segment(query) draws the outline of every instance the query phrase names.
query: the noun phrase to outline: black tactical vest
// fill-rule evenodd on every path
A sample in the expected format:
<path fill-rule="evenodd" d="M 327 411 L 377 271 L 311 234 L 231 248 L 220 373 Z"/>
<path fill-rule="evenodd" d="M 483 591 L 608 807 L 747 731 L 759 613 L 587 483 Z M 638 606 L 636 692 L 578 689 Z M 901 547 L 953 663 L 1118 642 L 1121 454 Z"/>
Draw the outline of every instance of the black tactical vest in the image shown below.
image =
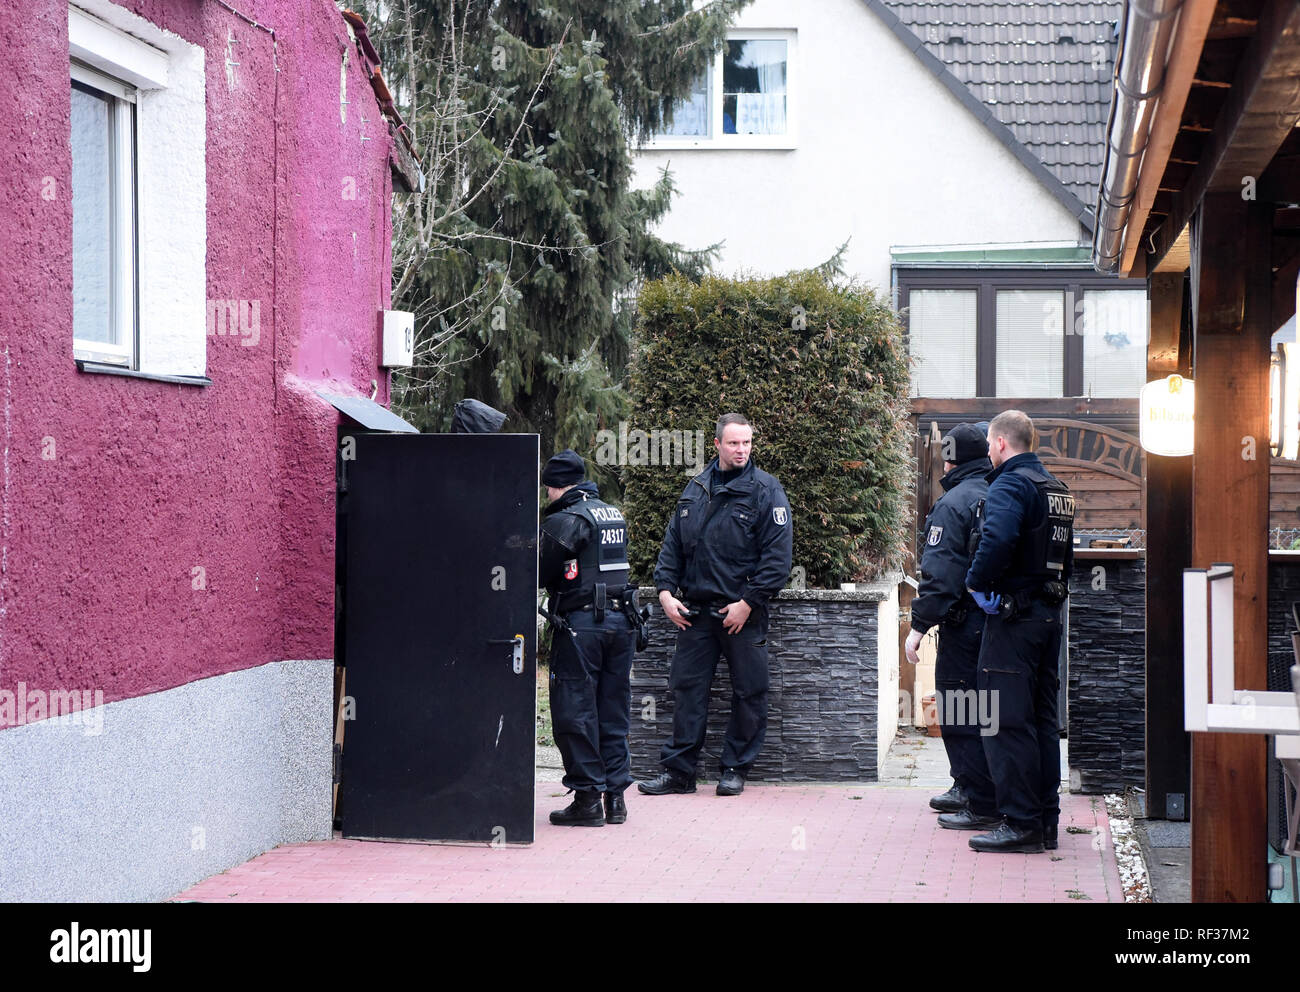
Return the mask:
<path fill-rule="evenodd" d="M 588 498 L 558 512 L 582 516 L 592 524 L 592 537 L 578 553 L 576 560 L 566 563 L 565 573 L 557 589 L 558 608 L 562 612 L 581 607 L 591 602 L 596 583 L 605 584 L 609 596 L 621 595 L 628 583 L 630 572 L 626 548 L 626 522 L 620 510 L 594 498 Z"/>
<path fill-rule="evenodd" d="M 1012 471 L 1031 481 L 1045 501 L 1047 512 L 1039 525 L 1023 533 L 1012 567 L 1020 575 L 1040 578 L 1044 581 L 1062 581 L 1068 549 L 1072 548 L 1075 499 L 1066 485 L 1042 469 L 1027 465 L 1013 467 Z"/>

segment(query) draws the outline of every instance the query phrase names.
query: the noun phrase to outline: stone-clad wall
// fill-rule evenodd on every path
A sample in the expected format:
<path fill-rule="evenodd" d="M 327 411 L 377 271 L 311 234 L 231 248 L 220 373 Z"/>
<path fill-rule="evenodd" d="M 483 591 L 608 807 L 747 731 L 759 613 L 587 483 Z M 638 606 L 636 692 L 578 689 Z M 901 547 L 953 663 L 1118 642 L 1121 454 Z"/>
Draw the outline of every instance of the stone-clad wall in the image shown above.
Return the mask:
<path fill-rule="evenodd" d="M 1268 576 L 1268 683 L 1266 688 L 1273 691 L 1284 691 L 1290 689 L 1289 668 L 1295 663 L 1290 634 L 1296 627 L 1292 612 L 1292 605 L 1300 601 L 1300 557 L 1293 561 L 1270 560 Z"/>
<path fill-rule="evenodd" d="M 878 639 L 882 602 L 888 605 L 892 584 L 852 593 L 827 591 L 785 592 L 772 604 L 768 635 L 770 674 L 769 713 L 765 745 L 749 776 L 752 781 L 876 781 L 880 754 L 880 685 Z M 651 643 L 645 652 L 637 654 L 632 673 L 632 723 L 629 737 L 633 776 L 642 780 L 659 774 L 659 750 L 672 731 L 673 704 L 667 678 L 677 632 L 656 605 L 650 625 Z M 711 696 L 707 739 L 700 757 L 698 774 L 715 781 L 732 691 L 725 658 L 719 662 Z M 895 712 L 897 691 L 897 659 L 886 663 L 888 706 Z M 642 602 L 654 602 L 652 590 L 641 590 Z M 896 625 L 883 633 L 897 645 Z"/>
<path fill-rule="evenodd" d="M 1143 786 L 1145 772 L 1145 561 L 1141 558 L 1125 560 L 1076 557 L 1071 585 L 1069 631 L 1068 753 L 1072 790 L 1093 793 L 1120 791 L 1127 785 Z M 1093 572 L 1099 566 L 1105 573 Z"/>

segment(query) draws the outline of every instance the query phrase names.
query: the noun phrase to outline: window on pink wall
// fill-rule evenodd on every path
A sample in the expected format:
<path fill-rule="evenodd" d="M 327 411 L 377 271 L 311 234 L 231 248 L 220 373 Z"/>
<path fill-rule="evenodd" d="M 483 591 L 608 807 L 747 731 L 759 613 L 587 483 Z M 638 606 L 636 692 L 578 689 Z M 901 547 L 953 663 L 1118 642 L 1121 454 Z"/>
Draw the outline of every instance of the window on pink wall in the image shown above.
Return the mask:
<path fill-rule="evenodd" d="M 135 182 L 135 90 L 120 81 L 72 63 L 71 126 L 73 243 L 73 324 L 74 354 L 77 358 L 134 368 L 136 364 L 136 328 L 137 294 Z"/>
<path fill-rule="evenodd" d="M 82 371 L 127 371 L 133 375 L 205 385 L 208 333 L 242 334 L 241 343 L 253 348 L 261 339 L 256 322 L 226 320 L 217 328 L 206 298 L 206 51 L 110 0 L 79 0 L 68 8 L 68 40 L 73 276 L 72 353 Z M 244 285 L 231 285 L 219 302 L 222 316 L 260 310 L 255 292 Z"/>

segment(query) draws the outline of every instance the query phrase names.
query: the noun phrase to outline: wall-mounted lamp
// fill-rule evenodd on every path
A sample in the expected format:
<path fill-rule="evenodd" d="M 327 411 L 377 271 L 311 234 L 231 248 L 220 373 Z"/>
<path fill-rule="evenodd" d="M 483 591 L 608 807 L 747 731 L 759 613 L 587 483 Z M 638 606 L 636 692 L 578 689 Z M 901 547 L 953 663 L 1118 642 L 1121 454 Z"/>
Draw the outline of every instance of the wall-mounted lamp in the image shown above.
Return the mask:
<path fill-rule="evenodd" d="M 1140 392 L 1139 404 L 1140 408 L 1139 428 L 1141 447 L 1149 453 L 1167 456 L 1185 456 L 1193 454 L 1194 426 L 1194 382 L 1179 375 L 1171 375 L 1165 378 L 1147 383 Z"/>

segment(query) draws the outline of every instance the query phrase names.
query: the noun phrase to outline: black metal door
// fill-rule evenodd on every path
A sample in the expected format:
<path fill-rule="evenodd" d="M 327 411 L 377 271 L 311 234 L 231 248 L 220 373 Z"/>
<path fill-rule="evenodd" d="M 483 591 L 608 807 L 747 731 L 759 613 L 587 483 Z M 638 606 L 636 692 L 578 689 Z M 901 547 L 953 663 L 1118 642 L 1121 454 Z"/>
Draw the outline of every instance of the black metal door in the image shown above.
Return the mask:
<path fill-rule="evenodd" d="M 345 837 L 530 844 L 533 839 L 535 756 L 536 561 L 539 438 L 535 435 L 431 435 L 358 433 L 341 439 L 342 502 L 347 519 L 344 656 L 352 713 L 344 732 L 340 813 Z"/>

